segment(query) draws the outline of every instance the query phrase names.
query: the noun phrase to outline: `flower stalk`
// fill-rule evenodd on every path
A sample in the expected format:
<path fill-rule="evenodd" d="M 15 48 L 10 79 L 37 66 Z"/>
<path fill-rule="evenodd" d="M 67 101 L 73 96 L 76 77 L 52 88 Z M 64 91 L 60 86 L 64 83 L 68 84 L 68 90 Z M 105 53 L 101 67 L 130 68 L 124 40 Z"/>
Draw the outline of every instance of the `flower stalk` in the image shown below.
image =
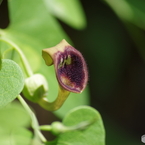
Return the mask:
<path fill-rule="evenodd" d="M 45 49 L 42 50 L 42 55 L 45 61 L 46 65 L 50 66 L 54 64 L 55 71 L 59 86 L 59 90 L 58 95 L 55 101 L 50 103 L 46 97 L 40 99 L 38 103 L 41 106 L 47 110 L 52 111 L 54 111 L 60 108 L 68 97 L 70 93 L 70 92 L 77 93 L 81 93 L 85 88 L 87 84 L 88 78 L 88 73 L 86 64 L 84 59 L 81 53 L 64 40 L 62 40 L 59 44 L 53 47 Z"/>

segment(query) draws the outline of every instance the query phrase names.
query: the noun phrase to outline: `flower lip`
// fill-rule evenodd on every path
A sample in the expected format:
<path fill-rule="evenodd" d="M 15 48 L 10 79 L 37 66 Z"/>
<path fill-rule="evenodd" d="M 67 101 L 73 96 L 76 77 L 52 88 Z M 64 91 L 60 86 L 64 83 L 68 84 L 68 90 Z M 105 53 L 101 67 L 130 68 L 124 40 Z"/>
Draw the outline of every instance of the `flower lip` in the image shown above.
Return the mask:
<path fill-rule="evenodd" d="M 84 59 L 81 53 L 73 47 L 71 45 L 67 45 L 66 47 L 65 45 L 64 51 L 57 51 L 59 52 L 55 53 L 54 60 L 55 69 L 57 78 L 60 85 L 65 89 L 71 92 L 77 93 L 81 93 L 84 89 L 86 86 L 88 80 L 88 76 L 87 67 Z"/>

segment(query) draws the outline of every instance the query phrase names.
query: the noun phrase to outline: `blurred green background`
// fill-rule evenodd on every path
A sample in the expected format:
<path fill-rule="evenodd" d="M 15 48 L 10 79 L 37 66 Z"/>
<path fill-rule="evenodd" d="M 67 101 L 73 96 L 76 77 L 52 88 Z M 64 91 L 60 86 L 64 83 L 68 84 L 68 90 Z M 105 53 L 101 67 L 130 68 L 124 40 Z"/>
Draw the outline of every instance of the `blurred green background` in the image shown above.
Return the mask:
<path fill-rule="evenodd" d="M 111 0 L 106 1 L 96 0 L 85 1 L 81 0 L 82 5 L 86 16 L 87 26 L 82 30 L 77 30 L 70 27 L 58 19 L 59 22 L 74 44 L 80 50 L 84 56 L 88 65 L 89 73 L 89 86 L 91 101 L 91 106 L 97 109 L 101 113 L 106 131 L 106 145 L 138 145 L 143 144 L 141 141 L 141 137 L 145 132 L 145 119 L 144 115 L 145 105 L 145 34 L 144 30 L 145 28 L 145 0 Z M 51 112 L 49 114 L 36 105 L 29 102 L 35 109 L 41 124 L 50 123 L 54 120 L 58 119 Z M 4 0 L 0 8 L 0 28 L 6 28 L 9 23 L 9 20 L 6 0 Z"/>

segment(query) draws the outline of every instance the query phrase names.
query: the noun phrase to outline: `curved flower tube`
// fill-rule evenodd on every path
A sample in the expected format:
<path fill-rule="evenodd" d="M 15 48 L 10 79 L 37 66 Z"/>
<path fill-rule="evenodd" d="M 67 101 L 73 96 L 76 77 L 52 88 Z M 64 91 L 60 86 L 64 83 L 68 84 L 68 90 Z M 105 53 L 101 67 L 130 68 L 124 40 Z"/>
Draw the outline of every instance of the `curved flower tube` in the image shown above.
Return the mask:
<path fill-rule="evenodd" d="M 44 108 L 48 110 L 55 110 L 59 108 L 60 108 L 71 92 L 77 93 L 81 93 L 85 88 L 87 84 L 88 79 L 88 75 L 87 66 L 83 57 L 81 53 L 64 40 L 62 40 L 59 44 L 53 47 L 45 49 L 42 50 L 42 55 L 45 61 L 46 65 L 48 65 L 49 66 L 54 64 L 56 76 L 58 81 L 60 90 L 59 91 L 57 99 L 54 102 L 50 103 L 48 102 L 46 98 L 41 99 L 39 102 L 40 105 Z"/>

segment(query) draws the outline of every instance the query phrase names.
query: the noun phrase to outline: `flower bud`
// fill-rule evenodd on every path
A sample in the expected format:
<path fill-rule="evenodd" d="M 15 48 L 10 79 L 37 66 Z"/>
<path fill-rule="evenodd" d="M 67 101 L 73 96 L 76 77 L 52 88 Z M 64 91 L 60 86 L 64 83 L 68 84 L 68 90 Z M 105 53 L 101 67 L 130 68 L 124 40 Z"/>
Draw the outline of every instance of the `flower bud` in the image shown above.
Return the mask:
<path fill-rule="evenodd" d="M 34 75 L 30 77 L 25 79 L 25 83 L 24 87 L 23 92 L 22 92 L 25 97 L 29 100 L 36 103 L 39 102 L 40 99 L 47 96 L 48 89 L 48 85 L 46 79 L 43 75 L 39 74 L 34 74 Z"/>
<path fill-rule="evenodd" d="M 65 127 L 62 123 L 57 121 L 58 122 L 53 122 L 51 125 L 51 132 L 55 135 L 57 135 L 64 132 L 65 128 Z"/>

